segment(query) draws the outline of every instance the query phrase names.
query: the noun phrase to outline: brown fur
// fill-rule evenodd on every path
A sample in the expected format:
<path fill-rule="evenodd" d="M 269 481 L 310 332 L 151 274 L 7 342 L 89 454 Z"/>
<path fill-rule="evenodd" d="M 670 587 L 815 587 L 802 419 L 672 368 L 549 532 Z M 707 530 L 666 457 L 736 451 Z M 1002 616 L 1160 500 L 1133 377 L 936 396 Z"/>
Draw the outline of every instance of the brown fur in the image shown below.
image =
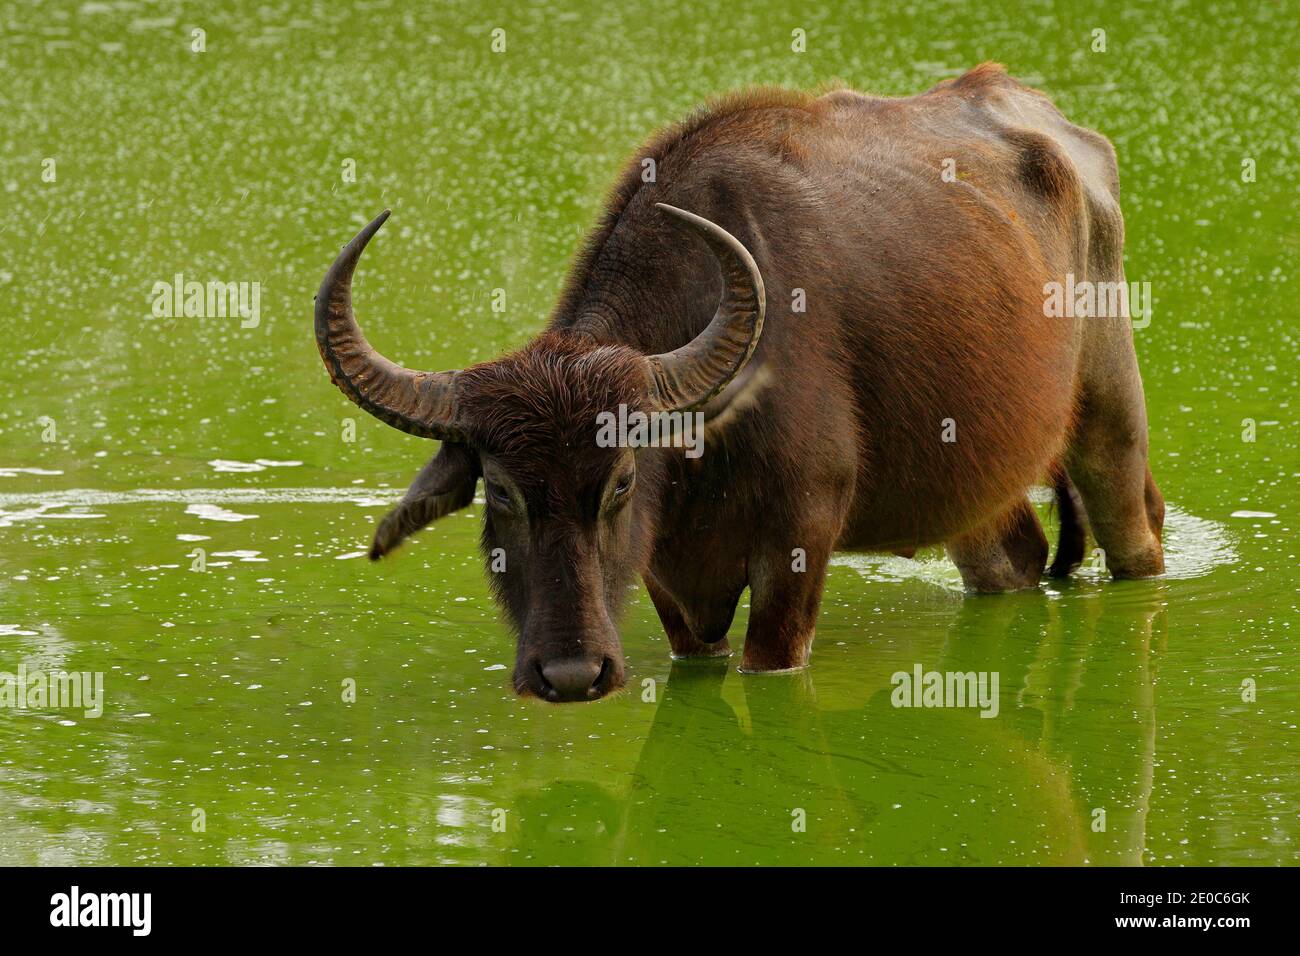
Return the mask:
<path fill-rule="evenodd" d="M 632 576 L 642 574 L 677 655 L 714 654 L 722 648 L 742 591 L 753 594 L 742 667 L 750 671 L 800 667 L 808 660 L 829 556 L 838 548 L 904 552 L 945 542 L 972 590 L 1000 590 L 1037 584 L 1048 547 L 1024 492 L 1057 464 L 1063 530 L 1054 573 L 1068 573 L 1083 553 L 1083 504 L 1117 575 L 1159 573 L 1162 503 L 1145 467 L 1145 414 L 1127 321 L 1045 319 L 1043 284 L 1065 277 L 1122 278 L 1122 230 L 1113 150 L 1102 137 L 1069 124 L 1042 94 L 1019 85 L 996 64 L 985 64 L 920 96 L 886 100 L 839 89 L 821 96 L 764 89 L 730 96 L 653 137 L 629 162 L 574 264 L 545 334 L 517 353 L 462 373 L 460 414 L 486 478 L 502 503 L 487 509 L 484 548 L 505 551 L 511 568 L 492 582 L 520 635 L 515 687 L 547 696 L 546 661 L 581 659 L 600 669 L 590 698 L 622 683 L 622 659 L 613 622 Z M 703 458 L 687 460 L 680 449 L 601 449 L 593 441 L 596 414 L 645 396 L 643 355 L 670 351 L 694 339 L 709 322 L 722 289 L 718 266 L 701 241 L 687 236 L 654 207 L 660 202 L 691 210 L 728 230 L 752 252 L 766 286 L 767 320 L 749 368 L 709 406 Z M 642 182 L 640 159 L 655 158 L 656 182 Z M 614 491 L 634 472 L 636 490 L 619 499 Z M 941 179 L 945 159 L 956 160 L 956 182 Z M 806 311 L 793 310 L 797 289 L 806 297 Z"/>

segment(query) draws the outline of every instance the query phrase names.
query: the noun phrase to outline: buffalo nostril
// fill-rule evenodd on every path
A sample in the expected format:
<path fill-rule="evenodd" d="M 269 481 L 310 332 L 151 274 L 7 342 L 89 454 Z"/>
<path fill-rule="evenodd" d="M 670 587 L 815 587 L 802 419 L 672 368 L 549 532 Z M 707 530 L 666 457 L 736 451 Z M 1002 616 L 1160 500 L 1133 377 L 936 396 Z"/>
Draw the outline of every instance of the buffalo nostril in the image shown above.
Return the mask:
<path fill-rule="evenodd" d="M 601 695 L 596 684 L 603 671 L 603 659 L 569 658 L 548 662 L 541 667 L 542 676 L 548 686 L 546 696 L 554 702 L 587 700 Z"/>

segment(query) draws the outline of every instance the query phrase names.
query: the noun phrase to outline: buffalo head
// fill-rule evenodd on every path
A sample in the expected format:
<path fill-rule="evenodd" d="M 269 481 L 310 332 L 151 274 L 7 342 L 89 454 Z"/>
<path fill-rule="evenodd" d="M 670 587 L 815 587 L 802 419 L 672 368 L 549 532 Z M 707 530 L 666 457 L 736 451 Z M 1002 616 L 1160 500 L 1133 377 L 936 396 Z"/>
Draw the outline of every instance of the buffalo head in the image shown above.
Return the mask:
<path fill-rule="evenodd" d="M 598 417 L 622 407 L 647 414 L 698 409 L 737 376 L 756 347 L 763 323 L 764 290 L 757 266 L 741 243 L 715 223 L 663 203 L 658 208 L 684 222 L 704 239 L 722 269 L 723 291 L 713 319 L 696 338 L 674 351 L 653 355 L 570 331 L 549 330 L 518 352 L 460 371 L 426 372 L 409 370 L 382 357 L 368 343 L 355 320 L 351 298 L 351 278 L 362 251 L 390 214 L 385 210 L 346 246 L 326 274 L 316 299 L 315 328 L 320 352 L 333 381 L 357 405 L 398 430 L 443 442 L 438 454 L 421 471 L 397 508 L 380 522 L 370 556 L 378 559 L 418 528 L 473 501 L 479 477 L 483 478 L 485 502 L 482 541 L 491 587 L 518 636 L 513 683 L 518 692 L 557 702 L 596 699 L 623 685 L 624 663 L 616 622 L 625 595 L 652 552 L 664 462 L 661 453 L 597 442 Z"/>

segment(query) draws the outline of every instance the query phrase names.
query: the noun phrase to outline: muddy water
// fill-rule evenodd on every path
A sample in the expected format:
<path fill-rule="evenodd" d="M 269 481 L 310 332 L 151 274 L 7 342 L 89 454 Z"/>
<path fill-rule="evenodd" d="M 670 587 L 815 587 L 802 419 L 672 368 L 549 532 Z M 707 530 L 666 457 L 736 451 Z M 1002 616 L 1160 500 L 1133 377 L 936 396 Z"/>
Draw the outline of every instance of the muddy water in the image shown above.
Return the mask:
<path fill-rule="evenodd" d="M 869 4 L 792 20 L 777 4 L 662 3 L 642 8 L 375 4 L 327 17 L 250 2 L 213 14 L 174 5 L 59 3 L 12 10 L 0 36 L 0 287 L 10 355 L 0 374 L 0 671 L 102 673 L 103 711 L 0 708 L 0 862 L 229 863 L 1295 863 L 1297 856 L 1298 560 L 1297 249 L 1294 4 L 1138 7 L 1102 15 L 1081 4 L 1042 4 L 1013 15 L 957 4 L 893 13 Z M 476 551 L 479 504 L 421 535 L 395 559 L 376 567 L 361 557 L 375 522 L 433 448 L 360 415 L 326 381 L 309 329 L 311 295 L 337 245 L 383 206 L 396 210 L 358 279 L 359 311 L 375 344 L 413 367 L 459 367 L 526 340 L 541 325 L 575 244 L 621 159 L 647 131 L 714 92 L 758 81 L 807 86 L 835 77 L 881 93 L 911 93 L 982 59 L 998 58 L 1117 144 L 1123 170 L 1128 279 L 1152 283 L 1153 321 L 1137 333 L 1152 423 L 1152 464 L 1170 506 L 1166 579 L 1110 584 L 1098 568 L 1033 593 L 966 599 L 947 561 L 842 555 L 832 568 L 811 671 L 788 677 L 741 676 L 732 662 L 674 663 L 647 597 L 637 594 L 623 629 L 630 689 L 594 706 L 551 708 L 515 699 L 507 686 L 513 647 L 489 600 Z M 892 707 L 894 674 L 925 670 L 997 673 L 996 711 Z M 175 278 L 259 284 L 257 318 L 155 315 L 154 287 Z M 807 30 L 807 53 L 790 51 L 792 29 Z M 506 52 L 490 51 L 494 26 L 506 29 Z M 1107 30 L 1107 52 L 1092 52 L 1094 27 Z"/>

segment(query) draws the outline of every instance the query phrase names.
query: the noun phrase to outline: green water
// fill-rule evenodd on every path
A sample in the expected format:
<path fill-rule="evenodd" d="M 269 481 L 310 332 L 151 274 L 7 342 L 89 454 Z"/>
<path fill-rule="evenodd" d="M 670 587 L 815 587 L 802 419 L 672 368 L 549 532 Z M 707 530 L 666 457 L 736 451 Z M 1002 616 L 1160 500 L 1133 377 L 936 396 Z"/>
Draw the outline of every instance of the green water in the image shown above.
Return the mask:
<path fill-rule="evenodd" d="M 792 13 L 779 4 L 663 1 L 641 6 L 370 2 L 353 12 L 306 4 L 51 3 L 0 6 L 0 299 L 8 354 L 0 373 L 0 669 L 103 671 L 105 711 L 0 709 L 0 863 L 774 863 L 1296 863 L 1300 822 L 1297 354 L 1297 3 L 1031 4 L 1015 11 L 956 3 L 864 4 Z M 435 447 L 359 414 L 327 381 L 310 331 L 311 296 L 339 244 L 385 205 L 396 211 L 360 270 L 357 311 L 377 347 L 413 368 L 460 367 L 521 343 L 542 326 L 570 255 L 622 160 L 649 131 L 715 93 L 754 82 L 810 87 L 837 78 L 876 93 L 911 94 L 984 59 L 997 59 L 1117 144 L 1123 177 L 1128 279 L 1152 283 L 1154 320 L 1137 334 L 1151 417 L 1152 468 L 1169 503 L 1167 579 L 1110 584 L 1095 570 L 1033 593 L 965 599 L 946 560 L 842 556 L 831 571 L 811 670 L 794 676 L 741 676 L 731 662 L 673 664 L 647 596 L 637 594 L 622 629 L 629 689 L 599 704 L 558 708 L 516 699 L 508 687 L 514 648 L 490 601 L 476 551 L 479 505 L 440 522 L 383 565 L 359 558 L 379 517 Z M 916 666 L 999 673 L 999 712 L 891 707 L 891 674 Z M 154 317 L 152 288 L 174 277 L 261 283 L 260 319 Z M 790 51 L 792 29 L 807 30 L 807 53 Z M 492 28 L 506 29 L 506 52 L 491 52 Z M 1092 52 L 1094 28 L 1106 30 L 1106 52 Z"/>

